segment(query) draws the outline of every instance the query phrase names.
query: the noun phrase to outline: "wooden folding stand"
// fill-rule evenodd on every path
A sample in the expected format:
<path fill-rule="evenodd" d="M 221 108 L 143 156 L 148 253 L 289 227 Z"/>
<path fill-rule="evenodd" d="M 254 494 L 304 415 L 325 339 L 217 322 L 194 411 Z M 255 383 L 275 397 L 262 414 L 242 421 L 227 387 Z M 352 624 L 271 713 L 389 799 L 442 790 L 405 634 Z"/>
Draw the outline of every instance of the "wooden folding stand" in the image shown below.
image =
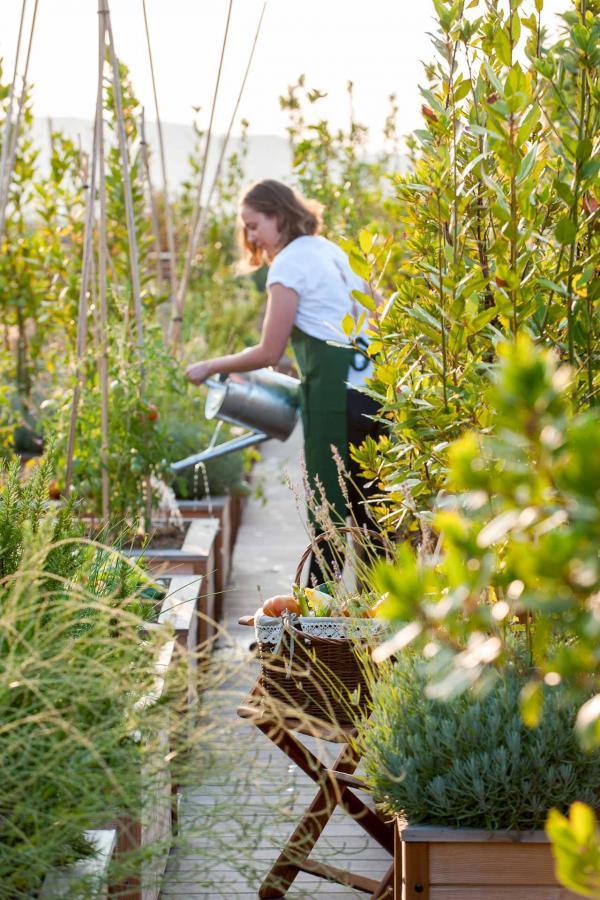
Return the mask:
<path fill-rule="evenodd" d="M 296 719 L 290 716 L 291 710 L 278 710 L 271 699 L 266 698 L 258 679 L 251 692 L 237 712 L 240 716 L 250 721 L 274 743 L 296 765 L 319 786 L 318 791 L 263 882 L 258 895 L 262 899 L 284 897 L 298 873 L 301 871 L 366 892 L 374 900 L 390 900 L 393 896 L 393 862 L 383 878 L 379 881 L 311 859 L 310 854 L 333 813 L 338 806 L 354 819 L 361 828 L 393 856 L 394 832 L 393 825 L 385 822 L 358 797 L 352 789 L 361 789 L 361 781 L 353 775 L 360 761 L 360 755 L 353 740 L 356 734 L 354 729 L 334 728 L 331 723 L 313 718 Z M 327 768 L 296 736 L 293 732 L 340 744 L 341 748 L 332 766 Z"/>

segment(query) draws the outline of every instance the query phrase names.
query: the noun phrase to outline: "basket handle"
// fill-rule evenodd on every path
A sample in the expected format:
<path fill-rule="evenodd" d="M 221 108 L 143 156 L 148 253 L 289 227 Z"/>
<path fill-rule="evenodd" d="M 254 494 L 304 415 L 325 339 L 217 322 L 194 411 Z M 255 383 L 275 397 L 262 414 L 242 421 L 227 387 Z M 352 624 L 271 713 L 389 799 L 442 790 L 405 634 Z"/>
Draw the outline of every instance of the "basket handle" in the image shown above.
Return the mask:
<path fill-rule="evenodd" d="M 314 538 L 304 551 L 299 561 L 294 578 L 294 583 L 299 585 L 304 566 L 312 552 L 314 545 L 327 541 L 330 536 L 328 533 L 322 533 Z M 345 533 L 350 535 L 355 534 L 366 535 L 381 540 L 382 534 L 369 529 L 364 529 L 356 527 L 345 526 L 336 529 L 336 533 Z"/>

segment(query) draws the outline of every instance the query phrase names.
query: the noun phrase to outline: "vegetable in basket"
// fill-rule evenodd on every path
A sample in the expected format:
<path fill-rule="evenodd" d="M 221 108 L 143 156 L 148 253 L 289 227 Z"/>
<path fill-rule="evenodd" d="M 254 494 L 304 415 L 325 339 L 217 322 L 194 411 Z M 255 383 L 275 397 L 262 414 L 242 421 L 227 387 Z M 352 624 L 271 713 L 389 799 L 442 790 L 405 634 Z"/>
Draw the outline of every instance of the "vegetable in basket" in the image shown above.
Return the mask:
<path fill-rule="evenodd" d="M 370 618 L 375 616 L 383 598 L 373 592 L 360 592 L 337 597 L 334 592 L 337 586 L 328 581 L 316 588 L 302 587 L 294 584 L 292 588 L 293 593 L 289 595 L 277 595 L 266 600 L 263 605 L 262 610 L 263 615 L 274 617 L 280 617 L 286 612 L 299 616 L 321 618 L 325 617 Z"/>

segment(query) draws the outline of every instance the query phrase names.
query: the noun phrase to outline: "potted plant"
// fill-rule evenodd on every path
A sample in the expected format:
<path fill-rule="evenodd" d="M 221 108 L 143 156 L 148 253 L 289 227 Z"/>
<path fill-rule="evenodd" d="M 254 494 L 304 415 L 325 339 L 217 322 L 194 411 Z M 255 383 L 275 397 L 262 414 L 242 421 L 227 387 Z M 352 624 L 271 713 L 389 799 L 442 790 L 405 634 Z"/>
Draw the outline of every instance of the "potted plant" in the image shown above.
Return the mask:
<path fill-rule="evenodd" d="M 388 595 L 381 614 L 402 623 L 398 633 L 374 653 L 377 659 L 409 650 L 421 656 L 420 666 L 400 660 L 374 702 L 374 732 L 364 737 L 370 748 L 369 770 L 380 799 L 409 820 L 399 837 L 404 861 L 403 896 L 412 897 L 422 878 L 413 879 L 411 844 L 449 844 L 453 835 L 439 826 L 484 829 L 464 836 L 472 863 L 468 881 L 464 869 L 452 874 L 452 860 L 461 856 L 446 848 L 449 882 L 474 886 L 486 876 L 490 897 L 521 882 L 521 897 L 539 886 L 540 896 L 572 896 L 556 885 L 550 895 L 551 855 L 542 833 L 532 833 L 553 821 L 562 846 L 556 875 L 568 889 L 587 891 L 591 869 L 585 863 L 586 847 L 594 841 L 594 814 L 600 807 L 598 616 L 598 514 L 600 425 L 593 411 L 571 415 L 571 372 L 523 337 L 514 344 L 499 347 L 502 361 L 487 401 L 494 410 L 488 435 L 467 434 L 450 446 L 448 489 L 431 521 L 439 544 L 435 554 L 400 548 L 396 567 L 379 566 L 376 585 Z M 562 818 L 570 804 L 587 809 L 585 840 Z M 430 864 L 441 856 L 439 848 L 430 852 L 423 876 L 433 878 L 440 897 L 449 896 Z M 506 831 L 510 843 L 501 872 L 491 858 L 501 851 L 497 829 Z M 413 827 L 427 822 L 436 827 L 432 833 Z"/>
<path fill-rule="evenodd" d="M 375 689 L 372 716 L 363 734 L 365 773 L 375 798 L 398 823 L 396 854 L 396 897 L 408 900 L 431 896 L 444 900 L 457 897 L 516 898 L 570 898 L 576 896 L 557 884 L 550 845 L 543 829 L 549 808 L 567 809 L 576 799 L 598 807 L 600 794 L 600 751 L 587 755 L 578 744 L 574 726 L 578 705 L 567 691 L 546 688 L 546 713 L 536 728 L 527 727 L 520 714 L 519 698 L 526 679 L 510 670 L 497 677 L 486 693 L 476 697 L 463 693 L 444 700 L 427 695 L 427 677 L 422 660 L 406 653 L 380 678 Z"/>

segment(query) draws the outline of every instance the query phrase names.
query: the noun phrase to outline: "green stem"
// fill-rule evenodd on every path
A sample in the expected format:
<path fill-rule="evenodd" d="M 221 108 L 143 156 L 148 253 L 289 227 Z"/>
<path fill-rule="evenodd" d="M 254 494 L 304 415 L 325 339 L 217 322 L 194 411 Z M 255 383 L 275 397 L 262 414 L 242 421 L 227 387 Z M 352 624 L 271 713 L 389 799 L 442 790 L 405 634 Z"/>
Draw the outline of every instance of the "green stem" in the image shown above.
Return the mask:
<path fill-rule="evenodd" d="M 516 339 L 518 328 L 517 297 L 517 291 L 514 285 L 514 277 L 516 273 L 517 253 L 517 239 L 518 221 L 516 183 L 518 156 L 515 144 L 515 116 L 511 110 L 509 121 L 509 137 L 511 161 L 510 192 L 510 213 L 511 219 L 510 242 L 510 261 L 511 283 L 510 291 L 512 310 L 512 334 Z M 509 36 L 511 52 L 511 68 L 512 66 L 512 54 L 514 49 L 513 34 L 513 19 L 514 13 L 511 8 L 509 23 Z"/>
<path fill-rule="evenodd" d="M 577 248 L 577 232 L 579 221 L 578 211 L 579 199 L 579 193 L 581 185 L 581 174 L 582 164 L 576 157 L 575 164 L 575 172 L 573 192 L 573 202 L 571 217 L 574 227 L 575 234 L 570 246 L 566 288 L 567 312 L 567 331 L 569 364 L 574 365 L 575 358 L 574 345 L 574 298 L 572 297 L 573 271 L 575 263 Z M 586 115 L 586 78 L 585 71 L 580 70 L 581 81 L 579 118 L 578 127 L 578 146 L 581 142 L 584 135 Z M 582 20 L 585 24 L 587 0 L 581 0 L 581 12 Z"/>
<path fill-rule="evenodd" d="M 445 411 L 449 412 L 447 389 L 447 342 L 445 312 L 445 303 L 443 283 L 443 234 L 441 216 L 440 194 L 438 189 L 436 193 L 438 210 L 438 277 L 440 304 L 441 320 L 441 339 L 443 378 L 443 394 Z"/>

